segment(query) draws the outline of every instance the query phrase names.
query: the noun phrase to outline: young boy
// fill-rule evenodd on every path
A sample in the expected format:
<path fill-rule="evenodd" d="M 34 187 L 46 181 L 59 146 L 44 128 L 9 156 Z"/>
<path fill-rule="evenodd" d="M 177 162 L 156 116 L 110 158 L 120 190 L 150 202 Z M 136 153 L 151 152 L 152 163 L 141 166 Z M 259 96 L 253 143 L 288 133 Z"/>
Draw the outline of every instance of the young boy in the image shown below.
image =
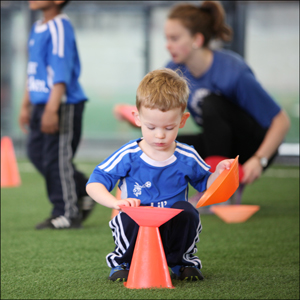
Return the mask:
<path fill-rule="evenodd" d="M 140 205 L 185 209 L 181 213 L 160 227 L 160 231 L 168 265 L 172 269 L 171 277 L 183 280 L 203 280 L 200 270 L 202 266 L 199 258 L 194 255 L 197 251 L 198 236 L 202 228 L 198 211 L 188 201 L 188 182 L 199 191 L 205 191 L 223 170 L 230 167 L 233 160 L 225 160 L 219 163 L 214 173 L 209 172 L 210 167 L 204 162 L 192 146 L 180 143 L 175 140 L 179 129 L 184 127 L 189 114 L 185 112 L 189 91 L 186 81 L 179 75 L 170 69 L 160 69 L 148 73 L 141 82 L 137 90 L 136 104 L 138 111 L 133 113 L 137 126 L 141 127 L 143 137 L 128 143 L 122 147 L 96 167 L 91 175 L 86 188 L 89 195 L 97 202 L 110 208 L 120 210 L 122 206 L 129 206 L 136 207 Z M 139 226 L 131 218 L 121 211 L 109 224 L 116 244 L 115 250 L 107 255 L 106 259 L 108 265 L 111 269 L 109 280 L 126 282 Z M 118 200 L 110 193 L 118 181 L 122 193 L 121 200 Z"/>
<path fill-rule="evenodd" d="M 85 102 L 87 98 L 78 81 L 80 70 L 80 65 L 73 28 L 67 16 L 61 13 L 62 9 L 70 1 L 29 1 L 30 10 L 41 10 L 44 20 L 37 21 L 33 26 L 30 34 L 28 47 L 29 55 L 27 84 L 22 102 L 19 121 L 22 132 L 27 133 L 29 126 L 29 133 L 27 150 L 30 160 L 45 178 L 48 196 L 53 206 L 51 217 L 36 225 L 36 229 L 50 228 L 55 229 L 82 228 L 81 223 L 90 213 L 95 203 L 86 193 L 85 186 L 88 179 L 76 169 L 72 161 L 79 143 L 81 135 L 82 116 Z"/>

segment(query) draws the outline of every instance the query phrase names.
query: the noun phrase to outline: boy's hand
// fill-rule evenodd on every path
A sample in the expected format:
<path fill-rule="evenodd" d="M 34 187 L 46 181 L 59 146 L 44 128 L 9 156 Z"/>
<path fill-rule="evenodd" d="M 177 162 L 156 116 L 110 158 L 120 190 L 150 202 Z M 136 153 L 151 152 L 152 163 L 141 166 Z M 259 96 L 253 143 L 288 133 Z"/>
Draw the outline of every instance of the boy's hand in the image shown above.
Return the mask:
<path fill-rule="evenodd" d="M 140 202 L 142 202 L 138 199 L 132 198 L 128 198 L 126 199 L 118 200 L 117 199 L 116 204 L 114 208 L 118 210 L 121 210 L 122 208 L 122 206 L 131 207 L 136 207 L 140 206 Z"/>
<path fill-rule="evenodd" d="M 50 111 L 45 109 L 45 110 L 42 116 L 41 123 L 41 131 L 44 133 L 49 134 L 53 134 L 59 131 L 59 117 L 58 112 L 56 112 Z"/>
<path fill-rule="evenodd" d="M 234 159 L 228 159 L 224 160 L 220 162 L 219 163 L 216 168 L 215 173 L 216 171 L 217 175 L 219 175 L 226 169 L 230 169 L 231 164 L 233 163 Z"/>
<path fill-rule="evenodd" d="M 210 186 L 223 171 L 227 169 L 230 169 L 231 164 L 233 163 L 234 159 L 227 159 L 218 163 L 217 167 L 216 168 L 215 172 L 210 175 L 207 182 L 207 188 L 211 187 Z"/>
<path fill-rule="evenodd" d="M 23 107 L 22 106 L 20 112 L 19 117 L 19 125 L 23 133 L 27 134 L 28 133 L 28 129 L 30 122 L 30 108 L 27 106 Z"/>

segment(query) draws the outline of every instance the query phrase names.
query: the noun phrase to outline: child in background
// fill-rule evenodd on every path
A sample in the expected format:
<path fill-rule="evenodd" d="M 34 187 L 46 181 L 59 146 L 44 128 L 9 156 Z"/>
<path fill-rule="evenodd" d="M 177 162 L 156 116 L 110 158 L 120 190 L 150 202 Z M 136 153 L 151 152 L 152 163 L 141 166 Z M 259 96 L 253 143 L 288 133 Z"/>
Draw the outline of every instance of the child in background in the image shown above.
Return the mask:
<path fill-rule="evenodd" d="M 88 179 L 76 169 L 73 163 L 73 159 L 81 138 L 82 115 L 87 98 L 78 81 L 80 73 L 80 65 L 73 27 L 65 14 L 61 14 L 62 9 L 70 1 L 29 1 L 30 10 L 41 10 L 44 19 L 36 22 L 33 26 L 30 34 L 28 47 L 29 55 L 27 84 L 22 102 L 19 120 L 20 127 L 24 133 L 29 132 L 27 152 L 30 160 L 45 178 L 48 196 L 53 207 L 50 218 L 36 225 L 36 229 L 50 228 L 55 229 L 82 228 L 81 223 L 90 213 L 94 206 L 94 202 L 86 193 L 85 186 Z"/>
<path fill-rule="evenodd" d="M 207 189 L 224 169 L 229 169 L 233 159 L 220 161 L 214 173 L 209 172 L 210 167 L 205 163 L 192 146 L 180 143 L 175 140 L 179 129 L 184 127 L 189 114 L 185 111 L 189 94 L 189 90 L 186 80 L 174 71 L 167 68 L 150 72 L 142 80 L 137 90 L 136 104 L 138 111 L 133 112 L 136 124 L 141 128 L 143 137 L 127 143 L 97 166 L 91 175 L 86 188 L 89 195 L 97 202 L 107 207 L 119 210 L 124 206 L 136 207 L 141 205 L 148 206 L 184 209 L 181 213 L 160 227 L 160 231 L 168 265 L 172 270 L 171 275 L 172 279 L 191 280 L 202 280 L 203 276 L 200 270 L 202 267 L 200 259 L 196 256 L 198 236 L 202 229 L 199 213 L 188 201 L 188 183 L 201 192 Z M 112 269 L 108 278 L 113 281 L 126 281 L 132 257 L 139 226 L 125 213 L 121 212 L 109 222 L 116 246 L 115 250 L 106 256 L 108 266 Z M 119 201 L 110 193 L 118 182 L 122 193 Z"/>

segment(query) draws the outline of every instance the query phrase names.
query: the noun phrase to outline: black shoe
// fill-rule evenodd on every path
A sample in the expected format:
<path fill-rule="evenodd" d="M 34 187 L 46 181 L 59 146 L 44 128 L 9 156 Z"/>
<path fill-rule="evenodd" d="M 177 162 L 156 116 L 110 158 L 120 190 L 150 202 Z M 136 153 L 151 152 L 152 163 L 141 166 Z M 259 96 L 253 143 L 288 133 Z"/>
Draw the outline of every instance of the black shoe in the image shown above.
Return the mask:
<path fill-rule="evenodd" d="M 78 229 L 82 228 L 81 221 L 81 219 L 79 218 L 73 218 L 69 219 L 64 216 L 56 216 L 58 217 L 53 217 L 49 218 L 42 222 L 38 224 L 37 224 L 35 228 L 39 230 L 42 229 Z"/>
<path fill-rule="evenodd" d="M 203 280 L 204 278 L 204 277 L 199 269 L 195 267 L 189 266 L 183 266 L 178 270 L 177 266 L 173 268 L 172 267 L 171 275 L 171 279 L 177 279 L 181 280 L 192 281 Z"/>
<path fill-rule="evenodd" d="M 129 271 L 129 267 L 128 263 L 123 263 L 123 264 L 116 267 L 112 268 L 109 276 L 109 280 L 114 281 L 118 281 L 123 282 L 127 281 Z"/>
<path fill-rule="evenodd" d="M 87 219 L 93 210 L 94 208 L 96 203 L 92 198 L 88 196 L 84 196 L 84 197 L 79 198 L 78 202 L 79 204 L 79 208 L 81 212 L 82 219 L 81 220 L 83 221 Z"/>

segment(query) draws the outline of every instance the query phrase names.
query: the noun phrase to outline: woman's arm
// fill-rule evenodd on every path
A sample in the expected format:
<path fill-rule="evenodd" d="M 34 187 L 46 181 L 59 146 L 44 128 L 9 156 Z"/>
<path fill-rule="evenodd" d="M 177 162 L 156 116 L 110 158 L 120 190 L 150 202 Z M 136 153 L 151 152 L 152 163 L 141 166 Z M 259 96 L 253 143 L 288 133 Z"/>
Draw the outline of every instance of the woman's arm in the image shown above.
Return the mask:
<path fill-rule="evenodd" d="M 247 160 L 243 165 L 244 175 L 241 183 L 247 183 L 247 184 L 251 183 L 258 178 L 259 178 L 262 172 L 263 168 L 260 163 L 260 158 L 263 157 L 270 159 L 282 142 L 290 127 L 290 122 L 289 118 L 285 112 L 285 111 L 281 110 L 273 119 L 272 123 L 267 132 L 264 139 L 254 155 Z"/>

